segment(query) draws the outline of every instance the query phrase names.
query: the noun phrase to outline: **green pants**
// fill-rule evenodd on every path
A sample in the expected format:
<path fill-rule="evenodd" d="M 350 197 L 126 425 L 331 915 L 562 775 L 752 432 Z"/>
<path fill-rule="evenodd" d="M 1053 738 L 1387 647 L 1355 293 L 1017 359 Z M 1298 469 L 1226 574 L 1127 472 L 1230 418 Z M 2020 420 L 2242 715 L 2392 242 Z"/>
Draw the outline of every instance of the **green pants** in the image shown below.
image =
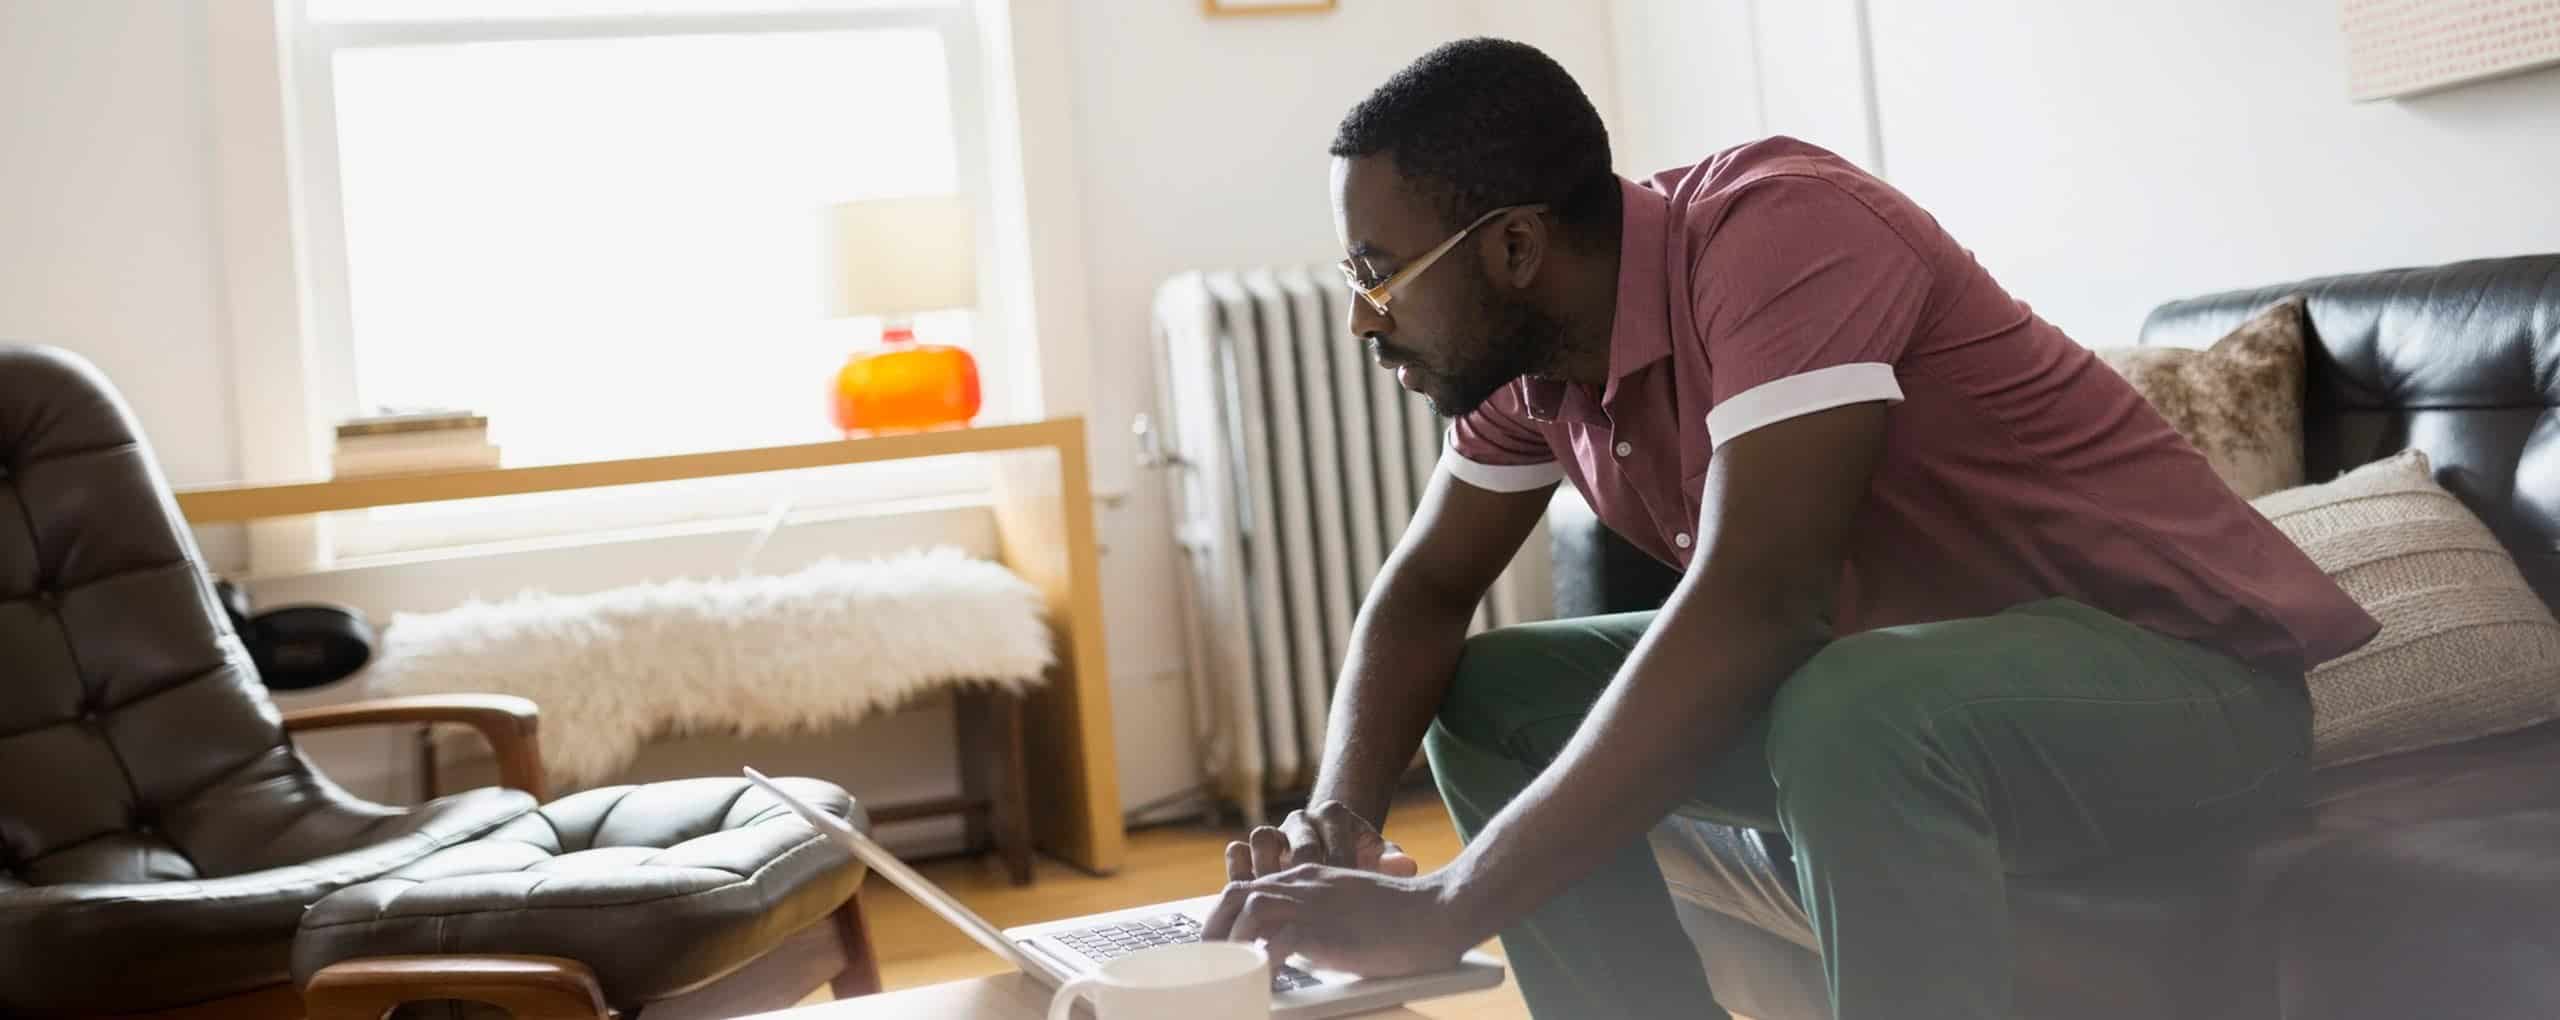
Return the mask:
<path fill-rule="evenodd" d="M 1817 933 L 1837 1020 L 1981 1020 L 2012 1017 L 2012 950 L 2005 875 L 2060 875 L 2298 805 L 2308 770 L 2309 706 L 2297 680 L 2268 677 L 2207 649 L 2144 630 L 2078 603 L 2048 599 L 1989 617 L 1871 631 L 1834 641 L 1786 680 L 1746 738 L 1698 776 L 1684 813 L 1785 835 L 1794 847 L 1802 898 Z M 1652 613 L 1507 627 L 1471 638 L 1425 747 L 1459 834 L 1470 839 L 1560 752 L 1646 629 Z M 1628 1017 L 1720 1017 L 1646 840 L 1634 840 L 1602 867 L 1501 935 L 1506 954 L 1533 1013 L 1544 1020 Z"/>

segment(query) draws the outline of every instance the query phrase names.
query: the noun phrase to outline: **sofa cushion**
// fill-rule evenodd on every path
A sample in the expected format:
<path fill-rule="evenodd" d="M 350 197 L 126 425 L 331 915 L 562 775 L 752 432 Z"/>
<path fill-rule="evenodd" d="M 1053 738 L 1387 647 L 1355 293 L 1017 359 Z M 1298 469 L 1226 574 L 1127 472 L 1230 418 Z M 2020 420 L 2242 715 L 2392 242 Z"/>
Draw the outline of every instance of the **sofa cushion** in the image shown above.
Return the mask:
<path fill-rule="evenodd" d="M 2171 425 L 2206 457 L 2218 476 L 2243 498 L 2253 498 L 2303 484 L 2303 407 L 2306 343 L 2303 298 L 2293 297 L 2264 308 L 2205 351 L 2153 346 L 2098 349 L 2099 358 L 2126 378 Z"/>
<path fill-rule="evenodd" d="M 2560 811 L 2542 810 L 2432 822 L 2325 848 L 2299 862 L 2275 896 L 2280 905 L 2277 974 L 2283 1016 L 2331 1020 L 2401 1020 L 2414 1016 L 2484 1017 L 2521 1015 L 2518 1003 L 2560 1006 L 2560 929 L 2549 921 L 2560 912 L 2560 826 Z"/>
<path fill-rule="evenodd" d="M 2321 764 L 2336 764 L 2521 728 L 2560 715 L 2560 624 L 2531 589 L 2499 541 L 2462 503 L 2432 480 L 2426 455 L 2414 449 L 2350 472 L 2336 481 L 2271 495 L 2254 504 L 2384 626 L 2373 642 L 2313 670 L 2307 679 L 2314 703 L 2314 759 Z"/>

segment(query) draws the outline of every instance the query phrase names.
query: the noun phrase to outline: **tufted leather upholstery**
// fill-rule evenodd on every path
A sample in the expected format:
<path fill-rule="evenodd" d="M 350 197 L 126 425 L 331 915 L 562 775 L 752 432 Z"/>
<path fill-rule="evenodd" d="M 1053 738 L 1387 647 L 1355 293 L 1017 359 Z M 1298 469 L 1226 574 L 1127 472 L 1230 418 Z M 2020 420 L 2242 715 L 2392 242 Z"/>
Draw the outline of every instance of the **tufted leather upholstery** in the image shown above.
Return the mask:
<path fill-rule="evenodd" d="M 556 955 L 589 963 L 612 1006 L 627 1010 L 693 990 L 737 969 L 832 912 L 853 896 L 864 874 L 848 852 L 816 832 L 780 802 L 741 779 L 697 779 L 590 790 L 557 800 L 485 837 L 418 860 L 377 880 L 342 890 L 316 904 L 304 919 L 292 958 L 297 982 L 340 960 L 369 956 L 456 953 Z M 867 819 L 841 788 L 806 778 L 778 780 L 801 799 L 867 827 Z M 683 933 L 681 938 L 633 936 L 651 931 Z"/>
<path fill-rule="evenodd" d="M 494 828 L 534 806 L 525 794 L 485 789 L 403 812 L 355 799 L 316 773 L 294 749 L 218 604 L 149 449 L 115 391 L 88 364 L 57 350 L 0 344 L 0 961 L 0 1012 L 151 1007 L 206 999 L 284 981 L 289 941 L 302 908 L 326 891 L 391 869 Z"/>
<path fill-rule="evenodd" d="M 2020 1014 L 2085 1018 L 2223 1017 L 2341 1020 L 2428 1015 L 2497 1017 L 2560 1016 L 2560 942 L 2549 935 L 2560 899 L 2560 724 L 2322 771 L 2308 811 L 2265 832 L 2162 833 L 2161 848 L 2072 879 L 2013 881 Z M 2306 406 L 2307 468 L 2315 481 L 2412 446 L 2427 451 L 2442 481 L 2498 532 L 2547 601 L 2560 604 L 2560 254 L 2325 278 L 2171 302 L 2152 312 L 2143 342 L 2203 346 L 2281 296 L 2307 293 L 2315 347 Z M 1676 814 L 1653 833 L 1655 851 L 1720 1002 L 1757 1020 L 1811 1020 L 1829 1015 L 1814 940 L 1796 893 L 1792 858 L 1783 839 Z M 1615 541 L 1591 521 L 1555 518 L 1559 593 L 1585 593 L 1577 608 L 1612 613 L 1658 606 L 1664 578 L 1591 553 Z"/>

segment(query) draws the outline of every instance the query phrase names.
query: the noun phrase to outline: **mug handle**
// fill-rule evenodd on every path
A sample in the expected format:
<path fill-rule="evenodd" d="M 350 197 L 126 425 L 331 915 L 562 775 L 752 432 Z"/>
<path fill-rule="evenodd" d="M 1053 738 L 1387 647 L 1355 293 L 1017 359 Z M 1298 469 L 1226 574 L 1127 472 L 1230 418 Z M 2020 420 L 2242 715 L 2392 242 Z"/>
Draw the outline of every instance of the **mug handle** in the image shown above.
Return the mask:
<path fill-rule="evenodd" d="M 1101 984 L 1094 977 L 1079 977 L 1062 986 L 1053 998 L 1048 1015 L 1048 1020 L 1070 1020 L 1075 1003 L 1080 998 L 1088 998 Z"/>

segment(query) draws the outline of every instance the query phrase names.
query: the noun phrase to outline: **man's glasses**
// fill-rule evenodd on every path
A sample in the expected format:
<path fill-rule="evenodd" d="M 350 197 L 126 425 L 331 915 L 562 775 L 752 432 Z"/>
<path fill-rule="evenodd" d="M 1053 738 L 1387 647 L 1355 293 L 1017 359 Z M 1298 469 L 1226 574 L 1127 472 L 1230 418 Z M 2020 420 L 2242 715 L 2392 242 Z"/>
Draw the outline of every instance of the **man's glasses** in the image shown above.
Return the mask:
<path fill-rule="evenodd" d="M 1355 259 L 1344 259 L 1337 265 L 1351 289 L 1381 315 L 1390 315 L 1390 304 L 1397 293 L 1455 247 L 1475 230 L 1501 216 L 1515 211 L 1543 211 L 1547 206 L 1538 203 L 1499 207 L 1487 212 L 1402 269 L 1374 284 L 1365 282 L 1372 274 L 1365 272 L 1365 266 Z"/>

